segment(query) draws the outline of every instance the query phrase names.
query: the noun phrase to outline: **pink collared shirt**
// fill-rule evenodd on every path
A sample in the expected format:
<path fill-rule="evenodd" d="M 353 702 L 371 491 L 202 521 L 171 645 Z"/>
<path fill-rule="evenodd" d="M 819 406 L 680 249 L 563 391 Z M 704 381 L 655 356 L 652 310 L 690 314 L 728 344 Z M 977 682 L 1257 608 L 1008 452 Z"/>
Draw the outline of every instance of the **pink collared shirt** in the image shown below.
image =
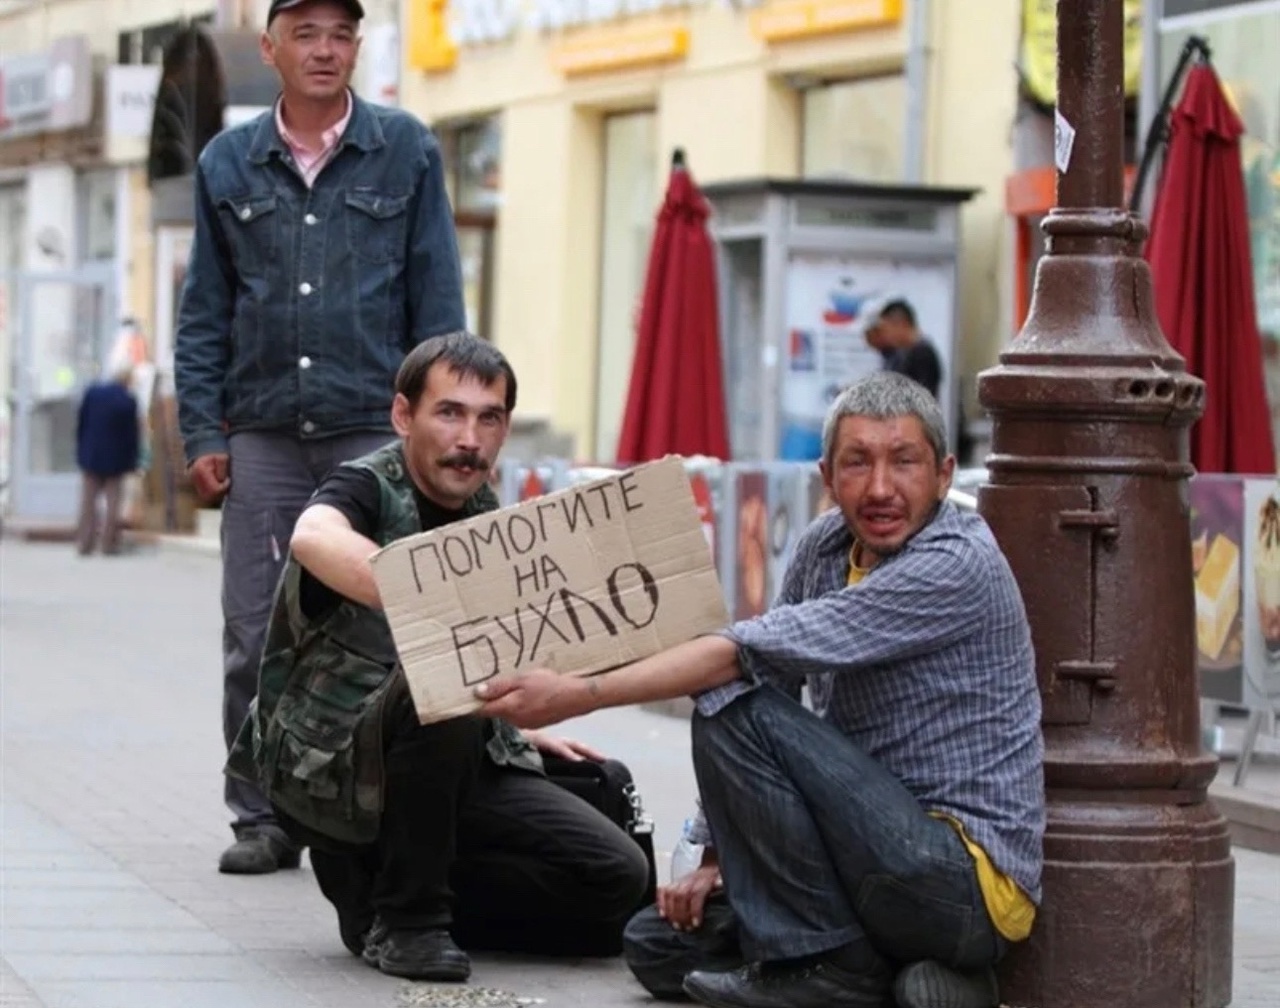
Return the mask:
<path fill-rule="evenodd" d="M 350 121 L 353 110 L 353 101 L 349 89 L 346 93 L 346 110 L 342 118 L 334 125 L 322 133 L 320 149 L 309 148 L 287 129 L 282 113 L 283 99 L 277 100 L 275 112 L 276 123 L 279 134 L 291 151 L 297 167 L 309 189 L 320 172 L 336 153 L 338 144 Z"/>

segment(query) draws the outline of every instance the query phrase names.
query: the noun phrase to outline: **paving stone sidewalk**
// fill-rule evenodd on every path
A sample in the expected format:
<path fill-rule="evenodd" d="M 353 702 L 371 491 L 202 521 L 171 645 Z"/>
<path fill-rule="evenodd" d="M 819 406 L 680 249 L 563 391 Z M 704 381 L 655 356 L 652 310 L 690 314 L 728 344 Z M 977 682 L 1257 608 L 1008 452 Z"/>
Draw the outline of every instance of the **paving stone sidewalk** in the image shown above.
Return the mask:
<path fill-rule="evenodd" d="M 537 962 L 507 957 L 481 957 L 469 988 L 442 991 L 385 977 L 348 955 L 337 940 L 335 923 L 307 868 L 254 879 L 221 876 L 214 865 L 230 836 L 221 799 L 220 679 L 217 563 L 204 556 L 144 549 L 115 559 L 78 559 L 68 546 L 0 541 L 0 1007 L 9 1008 L 386 1008 L 398 1005 L 513 1005 L 512 995 L 554 1008 L 620 1008 L 649 1002 L 618 961 Z M 642 710 L 603 712 L 564 729 L 629 761 L 657 823 L 659 848 L 670 848 L 694 795 L 686 723 Z M 1238 850 L 1235 1008 L 1280 1008 L 1280 857 Z"/>

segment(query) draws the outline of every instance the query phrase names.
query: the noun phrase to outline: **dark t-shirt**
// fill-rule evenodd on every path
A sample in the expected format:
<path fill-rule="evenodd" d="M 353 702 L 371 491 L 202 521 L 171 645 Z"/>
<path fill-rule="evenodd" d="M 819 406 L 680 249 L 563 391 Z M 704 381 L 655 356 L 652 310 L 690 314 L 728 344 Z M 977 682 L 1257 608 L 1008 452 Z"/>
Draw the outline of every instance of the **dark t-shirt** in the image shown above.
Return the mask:
<path fill-rule="evenodd" d="M 308 504 L 324 504 L 335 508 L 343 514 L 357 533 L 374 540 L 381 521 L 381 490 L 376 476 L 369 470 L 340 465 L 326 477 Z M 304 615 L 310 620 L 321 619 L 340 603 L 342 597 L 303 568 L 300 584 L 300 602 Z M 422 528 L 428 530 L 462 519 L 462 511 L 446 509 L 426 498 L 415 486 L 413 491 Z"/>
<path fill-rule="evenodd" d="M 940 360 L 935 349 L 928 339 L 921 337 L 911 346 L 899 352 L 891 364 L 890 369 L 914 380 L 930 391 L 936 398 L 941 384 L 942 372 Z"/>

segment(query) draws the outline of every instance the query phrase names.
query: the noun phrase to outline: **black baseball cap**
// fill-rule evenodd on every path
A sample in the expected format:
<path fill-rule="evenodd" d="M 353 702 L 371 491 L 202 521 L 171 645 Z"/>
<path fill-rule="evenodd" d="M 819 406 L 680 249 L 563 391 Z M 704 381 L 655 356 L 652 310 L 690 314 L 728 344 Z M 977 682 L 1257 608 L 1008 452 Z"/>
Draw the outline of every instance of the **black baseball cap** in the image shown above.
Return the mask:
<path fill-rule="evenodd" d="M 269 26 L 276 15 L 280 13 L 313 1 L 314 0 L 272 0 L 267 15 L 267 25 Z M 362 20 L 365 15 L 362 5 L 358 0 L 333 0 L 341 6 L 356 20 Z"/>

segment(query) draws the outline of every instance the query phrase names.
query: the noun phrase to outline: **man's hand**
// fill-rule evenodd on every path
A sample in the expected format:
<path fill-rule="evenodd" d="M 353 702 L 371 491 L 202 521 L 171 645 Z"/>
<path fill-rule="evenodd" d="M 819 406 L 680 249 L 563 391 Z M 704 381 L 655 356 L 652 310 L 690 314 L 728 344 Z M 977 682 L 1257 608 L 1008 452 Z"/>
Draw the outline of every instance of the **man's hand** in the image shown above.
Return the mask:
<path fill-rule="evenodd" d="M 546 668 L 538 668 L 512 676 L 494 678 L 478 685 L 474 694 L 485 703 L 479 712 L 481 716 L 500 718 L 522 729 L 538 729 L 593 710 L 594 684 L 588 679 L 560 674 Z"/>
<path fill-rule="evenodd" d="M 226 494 L 230 486 L 229 469 L 229 456 L 225 453 L 212 453 L 200 457 L 193 461 L 188 468 L 188 473 L 196 493 L 201 502 L 208 505 L 217 504 Z"/>
<path fill-rule="evenodd" d="M 722 888 L 723 884 L 718 865 L 713 857 L 704 856 L 703 864 L 692 872 L 669 885 L 662 886 L 657 889 L 657 906 L 659 915 L 678 931 L 695 930 L 701 926 L 706 900 L 711 893 Z"/>
<path fill-rule="evenodd" d="M 606 759 L 605 755 L 587 744 L 570 739 L 552 736 L 540 731 L 526 730 L 523 734 L 528 742 L 535 746 L 540 752 L 575 762 L 586 760 L 602 762 Z"/>

